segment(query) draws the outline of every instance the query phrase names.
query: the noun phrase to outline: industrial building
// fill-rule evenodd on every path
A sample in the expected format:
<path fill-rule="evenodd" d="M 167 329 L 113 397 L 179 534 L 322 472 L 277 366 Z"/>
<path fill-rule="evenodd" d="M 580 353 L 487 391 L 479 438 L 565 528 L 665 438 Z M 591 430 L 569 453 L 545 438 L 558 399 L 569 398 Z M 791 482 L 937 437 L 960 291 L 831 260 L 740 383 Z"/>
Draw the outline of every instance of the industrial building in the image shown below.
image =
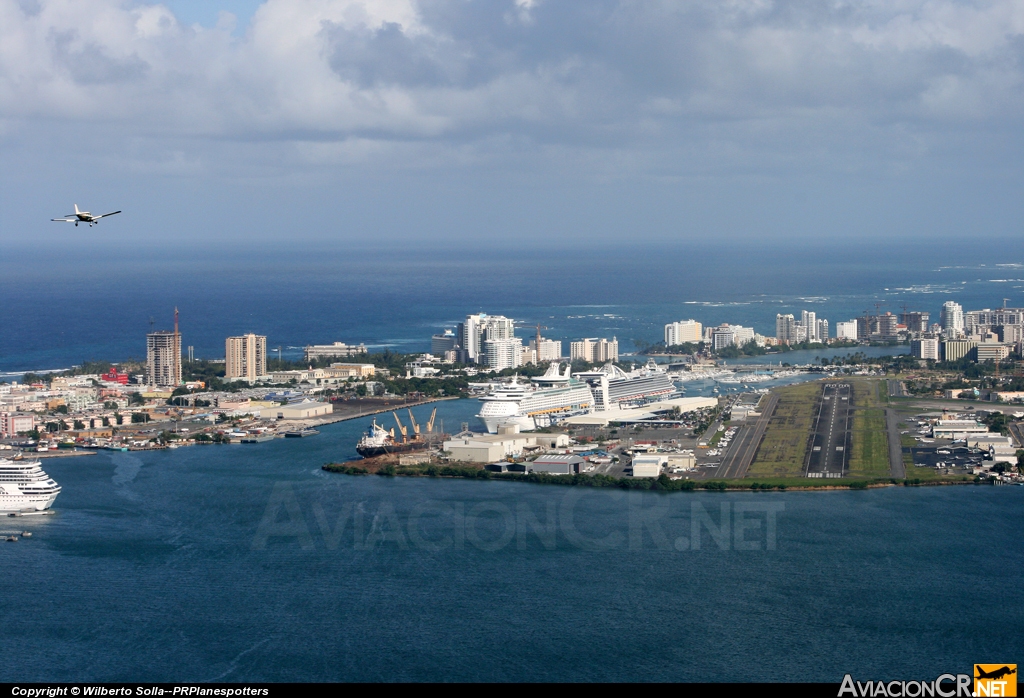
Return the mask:
<path fill-rule="evenodd" d="M 657 478 L 661 474 L 663 466 L 667 464 L 666 454 L 639 454 L 634 456 L 632 462 L 632 477 L 648 477 Z"/>
<path fill-rule="evenodd" d="M 260 417 L 274 419 L 309 419 L 327 415 L 333 413 L 333 405 L 325 402 L 305 401 L 306 402 L 294 403 L 260 410 Z"/>
<path fill-rule="evenodd" d="M 526 464 L 529 471 L 533 472 L 564 475 L 569 475 L 579 473 L 583 470 L 586 462 L 584 458 L 576 455 L 544 455 Z"/>
<path fill-rule="evenodd" d="M 511 457 L 518 457 L 522 455 L 525 449 L 536 447 L 536 440 L 535 436 L 516 433 L 507 434 L 469 434 L 459 435 L 443 443 L 443 450 L 449 453 L 452 460 L 464 462 L 489 463 Z"/>

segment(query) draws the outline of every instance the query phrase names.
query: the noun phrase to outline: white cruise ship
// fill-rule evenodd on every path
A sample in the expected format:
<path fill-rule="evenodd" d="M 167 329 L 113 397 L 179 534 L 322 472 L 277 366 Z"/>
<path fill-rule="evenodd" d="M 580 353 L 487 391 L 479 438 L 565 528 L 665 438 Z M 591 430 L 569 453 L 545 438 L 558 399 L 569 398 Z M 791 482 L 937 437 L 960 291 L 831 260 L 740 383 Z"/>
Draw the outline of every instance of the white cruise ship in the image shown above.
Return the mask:
<path fill-rule="evenodd" d="M 678 392 L 671 378 L 661 366 L 649 361 L 647 365 L 627 373 L 610 362 L 597 371 L 583 372 L 575 374 L 590 385 L 594 399 L 595 409 L 598 411 L 643 405 L 667 397 Z"/>
<path fill-rule="evenodd" d="M 592 393 L 586 384 L 572 377 L 568 365 L 563 375 L 560 363 L 552 363 L 543 376 L 538 376 L 531 379 L 532 384 L 523 384 L 516 378 L 510 383 L 495 388 L 481 398 L 481 410 L 477 416 L 485 425 L 489 433 L 497 433 L 499 427 L 517 425 L 522 432 L 548 426 L 563 418 L 592 411 L 594 402 Z"/>
<path fill-rule="evenodd" d="M 33 511 L 42 511 L 48 509 L 61 491 L 61 487 L 42 470 L 40 461 L 0 459 L 0 514 Z"/>

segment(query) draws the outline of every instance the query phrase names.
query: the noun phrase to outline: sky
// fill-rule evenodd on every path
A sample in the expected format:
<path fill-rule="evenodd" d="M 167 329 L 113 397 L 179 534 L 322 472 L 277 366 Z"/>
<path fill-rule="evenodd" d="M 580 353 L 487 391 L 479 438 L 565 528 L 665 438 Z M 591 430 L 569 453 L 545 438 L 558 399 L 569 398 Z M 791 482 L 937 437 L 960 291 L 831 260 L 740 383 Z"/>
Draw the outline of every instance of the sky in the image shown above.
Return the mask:
<path fill-rule="evenodd" d="M 177 0 L 163 4 L 128 0 L 0 0 L 0 251 L 261 245 L 386 251 L 397 246 L 457 250 L 597 246 L 653 248 L 662 243 L 789 244 L 844 242 L 1015 240 L 1021 232 L 1024 78 L 1024 4 L 1016 0 L 897 0 L 852 2 L 819 0 L 566 1 L 546 0 Z M 74 205 L 94 212 L 125 211 L 92 229 L 48 222 Z"/>

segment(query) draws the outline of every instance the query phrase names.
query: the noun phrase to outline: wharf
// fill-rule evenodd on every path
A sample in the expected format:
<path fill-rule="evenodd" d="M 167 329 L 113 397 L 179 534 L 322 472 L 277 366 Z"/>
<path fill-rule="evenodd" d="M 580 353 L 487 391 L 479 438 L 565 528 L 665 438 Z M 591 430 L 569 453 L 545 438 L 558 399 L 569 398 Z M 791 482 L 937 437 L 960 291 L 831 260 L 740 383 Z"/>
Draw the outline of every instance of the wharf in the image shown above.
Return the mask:
<path fill-rule="evenodd" d="M 380 414 L 442 401 L 461 399 L 461 396 L 448 396 L 450 397 L 432 398 L 408 402 L 398 402 L 388 405 L 374 406 L 374 409 L 352 413 L 333 413 L 324 417 L 304 420 L 282 420 L 279 424 L 278 430 L 284 432 L 292 428 L 285 429 L 285 425 L 295 425 L 299 428 L 306 427 L 314 427 L 341 422 L 373 415 Z M 336 410 L 339 403 L 333 403 Z"/>
<path fill-rule="evenodd" d="M 96 451 L 92 450 L 74 450 L 62 449 L 62 450 L 42 452 L 32 451 L 22 451 L 23 457 L 27 459 L 40 459 L 53 458 L 72 457 L 96 455 Z"/>

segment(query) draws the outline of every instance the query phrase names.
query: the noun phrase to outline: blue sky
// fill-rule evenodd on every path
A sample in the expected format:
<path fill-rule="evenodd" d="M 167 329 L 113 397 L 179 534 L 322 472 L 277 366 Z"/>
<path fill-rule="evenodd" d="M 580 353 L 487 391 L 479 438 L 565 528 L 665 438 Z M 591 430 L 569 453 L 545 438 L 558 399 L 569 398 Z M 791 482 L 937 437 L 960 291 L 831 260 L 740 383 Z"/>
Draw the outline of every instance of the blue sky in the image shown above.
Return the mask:
<path fill-rule="evenodd" d="M 229 12 L 237 17 L 239 30 L 244 31 L 256 10 L 261 3 L 257 0 L 217 0 L 213 1 L 195 0 L 166 0 L 163 4 L 171 10 L 182 24 L 189 25 L 197 23 L 205 27 L 215 27 L 221 12 Z"/>
<path fill-rule="evenodd" d="M 621 244 L 718 240 L 763 242 L 1011 239 L 1021 234 L 1024 89 L 1024 5 L 1014 0 L 903 0 L 864 2 L 793 0 L 638 1 L 472 0 L 289 0 L 155 3 L 124 0 L 0 0 L 0 244 L 37 246 L 284 243 L 461 246 Z M 125 210 L 92 231 L 48 222 L 74 204 L 93 210 Z"/>

